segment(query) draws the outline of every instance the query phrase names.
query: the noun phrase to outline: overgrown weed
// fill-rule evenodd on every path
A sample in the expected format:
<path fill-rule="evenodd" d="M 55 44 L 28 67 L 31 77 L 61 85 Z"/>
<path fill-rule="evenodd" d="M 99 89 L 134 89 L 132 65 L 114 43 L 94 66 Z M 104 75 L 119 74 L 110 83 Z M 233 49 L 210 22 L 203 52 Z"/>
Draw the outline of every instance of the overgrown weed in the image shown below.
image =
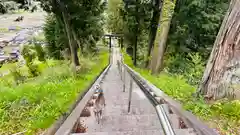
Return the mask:
<path fill-rule="evenodd" d="M 39 131 L 43 131 L 49 127 L 57 119 L 63 114 L 67 112 L 71 104 L 73 104 L 78 96 L 91 82 L 102 69 L 107 65 L 108 61 L 108 54 L 102 52 L 98 57 L 90 58 L 89 57 L 87 61 L 83 58 L 80 60 L 84 63 L 81 63 L 83 67 L 86 66 L 87 70 L 83 69 L 88 72 L 81 72 L 77 78 L 73 78 L 70 73 L 69 65 L 65 64 L 61 62 L 56 62 L 62 64 L 52 64 L 55 66 L 50 66 L 49 62 L 42 74 L 27 81 L 27 82 L 14 87 L 0 83 L 0 134 L 11 134 L 27 130 L 27 134 L 34 134 Z"/>
<path fill-rule="evenodd" d="M 235 100 L 231 101 L 224 99 L 216 102 L 212 104 L 206 104 L 206 103 L 203 99 L 203 98 L 196 99 L 191 95 L 195 92 L 196 88 L 188 83 L 188 79 L 185 79 L 186 77 L 182 75 L 171 75 L 165 72 L 163 72 L 156 76 L 152 75 L 151 74 L 147 69 L 143 69 L 137 68 L 133 66 L 131 58 L 125 53 L 124 54 L 124 62 L 127 64 L 136 71 L 141 74 L 141 75 L 160 89 L 165 93 L 176 100 L 180 101 L 183 105 L 184 109 L 185 109 L 191 112 L 199 117 L 207 123 L 208 123 L 210 127 L 219 129 L 220 130 L 225 134 L 230 135 L 239 135 L 240 133 L 239 129 L 240 127 L 240 102 L 239 100 Z M 202 69 L 201 64 L 201 66 L 196 68 Z M 195 63 L 198 63 L 197 59 Z M 196 69 L 192 70 L 194 72 L 195 70 Z M 199 75 L 198 72 L 197 75 Z"/>

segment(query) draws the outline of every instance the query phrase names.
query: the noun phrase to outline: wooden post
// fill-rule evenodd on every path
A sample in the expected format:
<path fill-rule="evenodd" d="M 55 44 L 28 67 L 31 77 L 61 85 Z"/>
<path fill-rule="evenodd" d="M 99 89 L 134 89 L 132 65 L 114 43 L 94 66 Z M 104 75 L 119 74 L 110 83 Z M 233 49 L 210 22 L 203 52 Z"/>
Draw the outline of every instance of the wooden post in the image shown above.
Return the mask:
<path fill-rule="evenodd" d="M 109 36 L 109 42 L 110 50 L 112 45 L 111 42 L 111 38 L 113 37 Z"/>
<path fill-rule="evenodd" d="M 129 95 L 128 108 L 128 114 L 130 111 L 131 101 L 132 95 L 132 91 L 133 81 L 134 80 L 130 79 L 130 84 L 129 91 Z"/>

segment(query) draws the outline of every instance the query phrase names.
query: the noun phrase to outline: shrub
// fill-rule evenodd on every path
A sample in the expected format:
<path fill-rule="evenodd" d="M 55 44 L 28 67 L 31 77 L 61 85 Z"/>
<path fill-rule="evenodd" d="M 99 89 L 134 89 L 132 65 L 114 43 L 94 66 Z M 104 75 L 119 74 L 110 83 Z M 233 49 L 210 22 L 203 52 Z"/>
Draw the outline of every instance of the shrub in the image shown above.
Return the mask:
<path fill-rule="evenodd" d="M 33 63 L 31 63 L 27 64 L 27 66 L 29 71 L 30 77 L 35 77 L 39 75 L 40 75 L 41 72 L 40 71 L 38 65 Z"/>
<path fill-rule="evenodd" d="M 42 48 L 41 44 L 39 44 L 35 43 L 34 45 L 37 55 L 39 61 L 45 62 L 46 61 L 45 54 L 43 47 Z"/>
<path fill-rule="evenodd" d="M 31 45 L 24 45 L 22 50 L 22 54 L 26 62 L 26 66 L 28 67 L 28 72 L 29 70 L 30 77 L 35 77 L 39 75 L 40 73 L 40 71 L 37 64 L 34 63 L 35 57 L 36 59 L 37 54 L 33 48 L 33 46 Z"/>
<path fill-rule="evenodd" d="M 4 14 L 10 12 L 8 11 L 13 11 L 18 9 L 19 4 L 15 3 L 17 2 L 11 1 L 4 1 L 6 2 L 1 2 L 0 5 L 0 13 Z"/>
<path fill-rule="evenodd" d="M 212 104 L 206 104 L 203 98 L 195 99 L 191 94 L 195 92 L 196 88 L 188 84 L 189 80 L 188 79 L 192 77 L 193 78 L 199 77 L 203 70 L 203 66 L 198 54 L 190 55 L 192 59 L 192 66 L 190 63 L 190 67 L 197 66 L 192 69 L 186 68 L 190 71 L 187 73 L 194 73 L 190 75 L 185 75 L 187 74 L 186 70 L 184 75 L 172 75 L 163 72 L 157 76 L 151 75 L 149 71 L 145 69 L 135 68 L 132 63 L 131 58 L 124 53 L 124 62 L 127 64 L 149 81 L 168 95 L 173 98 L 179 101 L 183 104 L 183 108 L 191 112 L 212 125 L 216 124 L 214 128 L 219 127 L 226 134 L 238 135 L 240 131 L 236 131 L 240 128 L 240 100 L 235 100 L 231 101 L 224 99 L 216 102 Z M 185 79 L 185 76 L 190 77 L 187 79 Z M 178 58 L 172 57 L 176 60 Z M 200 69 L 200 72 L 196 71 Z"/>
<path fill-rule="evenodd" d="M 187 57 L 183 54 L 178 54 L 170 55 L 172 54 L 167 54 L 165 62 L 165 71 L 166 71 L 171 74 L 182 75 L 187 79 L 187 82 L 193 85 L 197 85 L 201 79 L 202 75 L 204 71 L 204 63 L 202 59 L 202 56 L 198 53 L 189 53 L 187 56 Z"/>
<path fill-rule="evenodd" d="M 19 67 L 15 66 L 10 69 L 11 74 L 13 77 L 14 81 L 17 85 L 24 82 L 26 78 L 26 77 L 22 75 L 21 70 L 20 72 Z"/>
<path fill-rule="evenodd" d="M 91 71 L 81 74 L 81 77 L 76 78 L 72 78 L 70 74 L 69 67 L 68 65 L 59 61 L 55 65 L 48 68 L 39 76 L 32 80 L 23 84 L 21 84 L 15 87 L 4 87 L 4 91 L 1 85 L 0 94 L 0 103 L 0 134 L 12 134 L 26 130 L 29 135 L 37 134 L 42 131 L 50 127 L 62 114 L 66 113 L 71 105 L 75 102 L 77 98 L 96 76 L 106 65 L 108 62 L 108 54 L 101 54 L 98 59 L 94 58 L 89 59 L 94 62 L 90 66 Z"/>
<path fill-rule="evenodd" d="M 36 57 L 36 53 L 33 49 L 33 46 L 31 45 L 24 45 L 21 51 L 21 53 L 26 62 L 26 64 L 30 63 L 34 62 L 33 61 Z"/>
<path fill-rule="evenodd" d="M 57 20 L 54 15 L 51 14 L 47 16 L 46 21 L 44 27 L 44 33 L 47 44 L 48 56 L 57 59 L 63 59 L 62 54 L 61 56 L 61 51 L 62 51 L 66 48 L 68 48 L 68 41 L 66 36 L 63 31 L 64 29 L 61 25 Z"/>

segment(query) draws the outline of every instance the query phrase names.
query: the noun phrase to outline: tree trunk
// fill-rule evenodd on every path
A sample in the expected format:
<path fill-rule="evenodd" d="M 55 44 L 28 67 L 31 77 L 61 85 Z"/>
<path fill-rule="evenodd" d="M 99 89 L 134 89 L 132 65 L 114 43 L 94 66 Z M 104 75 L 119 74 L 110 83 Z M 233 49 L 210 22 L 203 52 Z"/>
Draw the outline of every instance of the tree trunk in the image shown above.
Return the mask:
<path fill-rule="evenodd" d="M 136 34 L 134 38 L 134 42 L 133 53 L 133 62 L 134 66 L 137 66 L 137 44 L 138 38 L 138 34 Z M 135 26 L 137 27 L 139 26 Z M 135 28 L 137 29 L 139 28 Z M 139 30 L 135 30 L 137 31 Z"/>
<path fill-rule="evenodd" d="M 121 37 L 120 41 L 121 41 L 120 45 L 121 43 L 121 48 L 122 50 L 124 46 L 123 45 L 123 37 Z"/>
<path fill-rule="evenodd" d="M 80 65 L 78 57 L 76 48 L 76 44 L 74 42 L 73 44 L 72 36 L 69 23 L 68 22 L 66 13 L 63 11 L 62 14 L 63 18 L 66 31 L 69 43 L 69 45 L 71 53 L 72 61 L 74 65 L 74 66 L 78 66 Z"/>
<path fill-rule="evenodd" d="M 73 29 L 72 27 L 72 33 L 73 37 L 81 51 L 82 54 L 83 52 L 83 47 L 80 41 L 81 40 L 78 40 L 76 33 Z"/>
<path fill-rule="evenodd" d="M 111 50 L 112 46 L 112 38 L 113 37 L 109 36 L 109 50 Z"/>
<path fill-rule="evenodd" d="M 73 44 L 73 53 L 74 57 L 73 55 L 74 59 L 73 60 L 75 64 L 75 66 L 79 66 L 80 64 L 78 56 L 78 53 L 77 42 L 78 41 L 74 40 L 72 46 Z"/>
<path fill-rule="evenodd" d="M 150 58 L 150 54 L 151 54 L 154 43 L 154 42 L 156 35 L 158 26 L 158 22 L 160 18 L 161 12 L 163 1 L 161 0 L 155 0 L 156 2 L 155 6 L 153 10 L 153 13 L 151 21 L 150 26 L 149 41 L 148 46 L 147 59 L 145 65 L 146 69 L 149 65 Z"/>
<path fill-rule="evenodd" d="M 134 29 L 135 29 L 134 45 L 134 46 L 133 50 L 134 48 L 133 55 L 133 62 L 134 66 L 137 66 L 137 50 L 138 38 L 139 32 L 138 34 L 139 30 L 139 27 L 138 29 L 139 25 L 139 15 L 138 14 L 135 16 L 136 22 L 136 24 Z M 138 12 L 138 5 L 139 1 L 137 0 L 136 1 L 137 5 L 136 6 L 136 12 L 137 14 Z"/>
<path fill-rule="evenodd" d="M 240 29 L 240 0 L 232 0 L 229 7 L 228 11 L 224 19 L 214 44 L 209 60 L 207 65 L 202 79 L 202 83 L 199 85 L 198 94 L 201 94 L 210 99 L 216 100 L 227 97 L 229 98 L 233 98 L 236 96 L 235 91 L 236 90 L 235 86 L 238 85 L 240 86 Z"/>
<path fill-rule="evenodd" d="M 159 20 L 159 25 L 157 30 L 156 37 L 154 43 L 154 48 L 152 52 L 151 67 L 150 65 L 152 74 L 156 74 L 162 70 L 163 66 L 163 59 L 166 46 L 167 39 L 169 30 L 170 29 L 170 25 L 173 13 L 174 13 L 175 2 L 174 1 L 172 2 L 168 1 L 171 3 L 164 3 L 164 7 L 162 7 L 168 10 L 162 13 L 161 12 L 161 16 Z M 161 27 L 160 25 L 161 23 Z M 163 20 L 165 21 L 162 21 Z"/>
<path fill-rule="evenodd" d="M 118 38 L 118 47 L 122 48 L 121 47 L 121 40 L 122 39 Z"/>

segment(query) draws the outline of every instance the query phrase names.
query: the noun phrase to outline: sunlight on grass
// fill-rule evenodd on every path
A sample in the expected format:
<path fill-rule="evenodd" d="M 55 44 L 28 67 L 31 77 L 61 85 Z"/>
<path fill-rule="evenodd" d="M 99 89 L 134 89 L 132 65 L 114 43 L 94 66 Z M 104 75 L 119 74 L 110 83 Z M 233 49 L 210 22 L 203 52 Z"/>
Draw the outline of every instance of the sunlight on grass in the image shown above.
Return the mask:
<path fill-rule="evenodd" d="M 12 68 L 13 68 L 16 63 L 5 63 L 7 64 L 3 64 L 3 65 L 0 69 L 0 73 L 6 71 L 7 71 Z"/>
<path fill-rule="evenodd" d="M 212 104 L 206 104 L 204 100 L 200 98 L 201 99 L 195 99 L 191 94 L 195 92 L 196 88 L 196 87 L 192 86 L 187 83 L 187 80 L 180 76 L 169 75 L 169 74 L 163 72 L 156 76 L 151 74 L 149 70 L 140 68 L 134 67 L 131 59 L 127 54 L 123 52 L 124 56 L 124 62 L 129 66 L 139 73 L 146 79 L 160 89 L 165 93 L 174 99 L 181 102 L 184 108 L 185 109 L 191 112 L 199 117 L 207 123 L 213 128 L 217 128 L 220 129 L 227 134 L 235 135 L 239 135 L 240 119 L 240 101 L 238 100 L 229 101 L 224 99 L 225 100 L 218 101 Z"/>
<path fill-rule="evenodd" d="M 68 65 L 63 62 L 48 61 L 48 66 L 43 65 L 44 70 L 42 74 L 28 82 L 12 87 L 0 83 L 0 95 L 2 95 L 0 98 L 0 134 L 5 134 L 3 133 L 11 134 L 27 130 L 30 135 L 34 134 L 39 131 L 42 131 L 46 129 L 58 119 L 61 115 L 67 111 L 71 104 L 73 104 L 78 96 L 93 80 L 108 63 L 108 53 L 101 53 L 100 55 L 86 60 L 83 58 L 81 58 L 82 65 L 88 67 L 87 72 L 81 72 L 77 78 L 73 78 L 71 75 L 71 72 Z M 56 65 L 54 64 L 59 63 Z"/>

